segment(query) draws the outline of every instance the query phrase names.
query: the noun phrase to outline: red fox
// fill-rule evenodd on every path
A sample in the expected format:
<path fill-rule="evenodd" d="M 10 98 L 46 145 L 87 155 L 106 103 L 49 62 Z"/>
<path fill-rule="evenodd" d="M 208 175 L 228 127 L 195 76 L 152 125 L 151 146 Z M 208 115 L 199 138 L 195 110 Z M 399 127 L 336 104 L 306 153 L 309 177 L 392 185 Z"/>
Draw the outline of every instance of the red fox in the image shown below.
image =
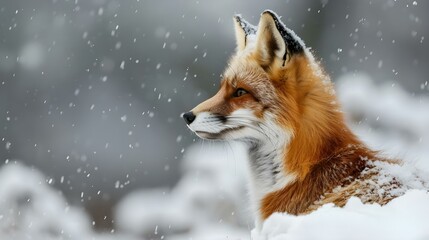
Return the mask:
<path fill-rule="evenodd" d="M 250 175 L 249 191 L 259 223 L 275 212 L 285 212 L 296 215 L 309 213 L 326 203 L 333 203 L 341 208 L 352 195 L 358 197 L 365 203 L 374 203 L 385 204 L 402 193 L 394 190 L 401 184 L 393 178 L 380 178 L 379 164 L 401 164 L 396 160 L 385 159 L 376 152 L 371 150 L 356 137 L 346 125 L 330 79 L 301 39 L 292 31 L 285 26 L 274 12 L 267 10 L 262 13 L 258 26 L 253 26 L 237 14 L 234 18 L 237 49 L 223 75 L 219 92 L 183 115 L 188 127 L 200 137 L 206 139 L 231 140 L 244 142 L 248 147 Z"/>

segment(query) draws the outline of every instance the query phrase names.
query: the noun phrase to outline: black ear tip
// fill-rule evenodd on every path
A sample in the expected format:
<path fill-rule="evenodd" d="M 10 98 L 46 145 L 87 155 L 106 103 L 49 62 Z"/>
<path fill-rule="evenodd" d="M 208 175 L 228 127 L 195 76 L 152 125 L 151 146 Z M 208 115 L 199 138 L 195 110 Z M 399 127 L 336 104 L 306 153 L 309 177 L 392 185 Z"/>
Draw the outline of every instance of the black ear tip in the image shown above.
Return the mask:
<path fill-rule="evenodd" d="M 242 18 L 241 14 L 235 14 L 233 17 L 236 22 L 241 23 L 243 18 Z"/>
<path fill-rule="evenodd" d="M 257 28 L 245 20 L 241 15 L 242 14 L 235 14 L 233 18 L 235 18 L 234 19 L 244 31 L 246 36 L 248 35 L 252 35 L 256 34 L 256 32 Z"/>
<path fill-rule="evenodd" d="M 273 11 L 268 9 L 264 11 L 263 11 L 261 15 L 268 15 L 272 17 L 273 19 L 277 20 L 279 19 L 278 15 Z"/>
<path fill-rule="evenodd" d="M 267 17 L 272 19 L 277 29 L 280 33 L 284 40 L 290 53 L 300 53 L 304 51 L 305 45 L 303 41 L 291 30 L 287 28 L 285 24 L 282 22 L 280 18 L 274 11 L 268 9 L 264 11 L 263 11 L 261 15 L 261 21 L 263 17 L 265 19 L 263 20 L 268 20 Z"/>

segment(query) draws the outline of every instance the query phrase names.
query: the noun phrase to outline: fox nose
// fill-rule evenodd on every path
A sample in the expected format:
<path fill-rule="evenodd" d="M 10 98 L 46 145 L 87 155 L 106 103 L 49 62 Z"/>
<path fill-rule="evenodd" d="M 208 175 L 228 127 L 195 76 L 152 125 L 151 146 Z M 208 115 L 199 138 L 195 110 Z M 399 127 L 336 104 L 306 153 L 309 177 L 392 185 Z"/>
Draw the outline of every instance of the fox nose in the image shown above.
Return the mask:
<path fill-rule="evenodd" d="M 196 116 L 191 112 L 185 112 L 187 113 L 183 113 L 182 116 L 187 124 L 189 125 L 190 124 L 195 120 Z"/>

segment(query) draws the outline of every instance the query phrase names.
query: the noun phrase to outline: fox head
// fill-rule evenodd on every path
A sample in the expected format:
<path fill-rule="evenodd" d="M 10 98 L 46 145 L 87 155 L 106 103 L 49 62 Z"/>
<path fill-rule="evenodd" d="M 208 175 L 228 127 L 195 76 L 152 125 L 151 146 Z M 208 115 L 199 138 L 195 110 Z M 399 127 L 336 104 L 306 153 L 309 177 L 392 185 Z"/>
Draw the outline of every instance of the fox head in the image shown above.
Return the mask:
<path fill-rule="evenodd" d="M 268 10 L 262 13 L 258 26 L 254 27 L 237 14 L 234 18 L 237 48 L 224 73 L 221 82 L 219 92 L 183 115 L 188 127 L 200 137 L 206 139 L 239 140 L 256 142 L 261 141 L 274 141 L 280 139 L 287 141 L 299 130 L 300 122 L 309 120 L 302 117 L 305 111 L 313 111 L 305 108 L 308 98 L 320 98 L 318 91 L 325 91 L 329 86 L 322 87 L 324 76 L 322 72 L 301 39 L 291 30 L 285 27 L 278 16 L 273 12 Z M 331 101 L 325 97 L 324 102 Z"/>

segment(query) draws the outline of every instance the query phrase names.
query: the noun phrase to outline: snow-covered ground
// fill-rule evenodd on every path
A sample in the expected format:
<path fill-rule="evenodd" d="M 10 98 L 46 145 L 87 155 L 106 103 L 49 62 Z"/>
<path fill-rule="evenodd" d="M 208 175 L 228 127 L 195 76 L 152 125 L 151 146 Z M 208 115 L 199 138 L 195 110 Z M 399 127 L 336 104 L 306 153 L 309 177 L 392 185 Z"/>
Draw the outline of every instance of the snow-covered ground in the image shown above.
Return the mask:
<path fill-rule="evenodd" d="M 206 141 L 195 144 L 187 149 L 182 164 L 183 176 L 173 189 L 157 189 L 136 191 L 124 197 L 115 209 L 115 234 L 101 234 L 93 232 L 89 218 L 81 209 L 68 205 L 63 197 L 55 190 L 49 186 L 49 181 L 39 171 L 14 163 L 7 163 L 0 171 L 0 239 L 171 239 L 175 240 L 194 239 L 198 240 L 211 239 L 273 239 L 277 240 L 314 239 L 429 239 L 429 194 L 423 190 L 412 190 L 382 207 L 378 205 L 365 205 L 355 198 L 351 199 L 343 209 L 329 204 L 308 215 L 298 217 L 279 213 L 272 216 L 265 222 L 261 230 L 254 229 L 253 220 L 246 190 L 246 157 L 244 149 L 239 144 L 222 144 Z M 429 175 L 420 172 L 429 172 L 429 98 L 425 96 L 412 96 L 393 84 L 376 85 L 371 79 L 363 75 L 356 76 L 348 75 L 339 80 L 337 84 L 337 93 L 352 127 L 357 134 L 374 149 L 383 150 L 387 156 L 403 158 L 407 163 L 405 168 L 391 170 L 407 181 L 412 166 L 416 166 L 423 179 Z"/>
<path fill-rule="evenodd" d="M 359 240 L 363 239 L 374 240 L 388 239 L 391 240 L 418 240 L 429 239 L 428 217 L 429 211 L 429 193 L 419 190 L 411 190 L 403 196 L 395 199 L 383 207 L 379 205 L 365 205 L 357 198 L 350 199 L 344 208 L 339 208 L 329 204 L 325 205 L 316 211 L 308 215 L 302 216 L 295 216 L 277 213 L 272 215 L 265 223 L 261 232 L 254 231 L 252 235 L 253 239 L 288 240 L 315 240 Z"/>

